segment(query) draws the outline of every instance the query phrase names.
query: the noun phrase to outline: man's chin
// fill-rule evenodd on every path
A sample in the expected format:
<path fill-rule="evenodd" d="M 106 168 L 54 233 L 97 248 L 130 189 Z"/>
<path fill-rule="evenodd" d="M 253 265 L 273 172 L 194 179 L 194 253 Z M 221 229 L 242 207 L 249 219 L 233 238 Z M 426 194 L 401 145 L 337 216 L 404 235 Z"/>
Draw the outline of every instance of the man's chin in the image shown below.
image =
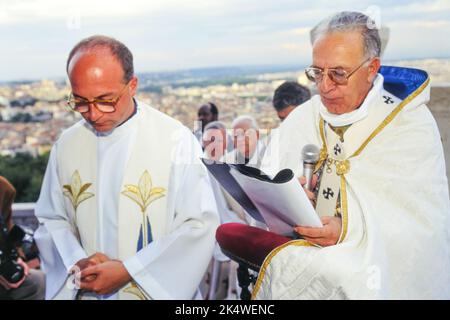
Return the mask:
<path fill-rule="evenodd" d="M 327 103 L 329 104 L 324 104 L 328 112 L 332 114 L 340 115 L 345 113 L 345 108 L 338 104 L 333 104 Z"/>
<path fill-rule="evenodd" d="M 109 125 L 99 125 L 93 124 L 92 127 L 93 127 L 95 131 L 103 133 L 111 131 L 113 128 Z"/>
<path fill-rule="evenodd" d="M 322 104 L 324 105 L 329 113 L 338 115 L 341 114 L 345 113 L 345 109 L 343 105 L 342 106 L 342 101 L 338 101 L 341 99 L 329 99 L 322 97 L 321 98 Z"/>

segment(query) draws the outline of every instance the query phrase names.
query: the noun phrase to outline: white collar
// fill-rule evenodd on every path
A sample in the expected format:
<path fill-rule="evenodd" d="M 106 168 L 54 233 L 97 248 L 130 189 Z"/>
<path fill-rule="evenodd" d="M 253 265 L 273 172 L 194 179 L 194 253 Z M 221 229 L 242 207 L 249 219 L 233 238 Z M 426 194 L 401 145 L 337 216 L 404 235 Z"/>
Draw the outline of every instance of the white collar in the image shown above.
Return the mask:
<path fill-rule="evenodd" d="M 322 118 L 328 123 L 334 127 L 338 127 L 350 125 L 363 119 L 368 115 L 370 105 L 372 105 L 375 98 L 379 96 L 381 91 L 383 87 L 384 77 L 378 73 L 373 83 L 373 86 L 367 95 L 363 102 L 359 108 L 351 112 L 342 114 L 336 114 L 330 113 L 324 105 L 320 103 L 319 111 Z"/>

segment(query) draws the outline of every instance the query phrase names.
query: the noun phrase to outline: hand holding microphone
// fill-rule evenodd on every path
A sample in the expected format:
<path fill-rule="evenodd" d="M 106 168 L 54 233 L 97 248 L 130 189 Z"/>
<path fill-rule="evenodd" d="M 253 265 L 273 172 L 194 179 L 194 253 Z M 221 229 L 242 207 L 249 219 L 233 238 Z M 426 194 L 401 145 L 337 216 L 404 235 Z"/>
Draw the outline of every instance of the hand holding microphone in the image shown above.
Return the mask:
<path fill-rule="evenodd" d="M 315 166 L 318 160 L 319 160 L 320 150 L 315 144 L 309 144 L 304 146 L 302 150 L 303 170 L 303 177 L 300 178 L 300 183 L 304 188 L 306 192 L 308 197 L 314 204 L 315 200 L 314 194 L 312 191 L 315 187 L 317 183 L 317 177 L 313 174 Z"/>
<path fill-rule="evenodd" d="M 301 226 L 297 226 L 294 228 L 295 232 L 299 234 L 301 238 L 311 243 L 321 246 L 328 246 L 335 245 L 338 241 L 341 233 L 342 225 L 341 217 L 325 216 L 320 218 L 323 225 L 323 228 L 314 228 Z M 320 149 L 315 145 L 310 144 L 304 146 L 302 150 L 303 170 L 303 176 L 299 179 L 308 197 L 314 206 L 316 200 L 313 192 L 318 180 L 318 176 L 313 174 L 314 173 L 314 169 L 319 159 Z"/>
<path fill-rule="evenodd" d="M 304 186 L 307 190 L 312 191 L 316 185 L 312 186 L 313 171 L 314 173 L 315 166 L 319 159 L 320 150 L 315 144 L 309 144 L 304 146 L 302 150 L 303 168 L 303 175 L 306 179 L 306 182 Z"/>

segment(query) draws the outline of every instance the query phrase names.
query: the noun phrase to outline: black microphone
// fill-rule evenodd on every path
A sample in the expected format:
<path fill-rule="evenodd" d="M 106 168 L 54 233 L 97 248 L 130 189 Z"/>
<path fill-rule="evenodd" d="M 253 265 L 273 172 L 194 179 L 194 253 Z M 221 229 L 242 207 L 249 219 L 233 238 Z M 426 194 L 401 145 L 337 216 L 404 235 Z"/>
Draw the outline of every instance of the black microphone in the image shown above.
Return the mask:
<path fill-rule="evenodd" d="M 320 151 L 320 150 L 316 145 L 312 144 L 309 144 L 304 146 L 302 150 L 303 168 L 303 174 L 306 178 L 306 183 L 304 187 L 308 190 L 312 191 L 311 185 L 312 181 L 312 178 L 315 166 L 319 159 Z"/>

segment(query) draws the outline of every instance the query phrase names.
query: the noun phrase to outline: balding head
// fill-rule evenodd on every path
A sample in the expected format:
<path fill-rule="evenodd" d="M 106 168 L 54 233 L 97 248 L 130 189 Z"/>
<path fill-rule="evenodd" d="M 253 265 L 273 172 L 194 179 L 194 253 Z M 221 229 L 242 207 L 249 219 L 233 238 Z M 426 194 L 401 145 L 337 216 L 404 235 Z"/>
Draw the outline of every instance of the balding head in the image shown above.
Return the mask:
<path fill-rule="evenodd" d="M 250 129 L 251 128 L 257 130 L 259 129 L 256 120 L 252 116 L 246 115 L 240 115 L 242 116 L 238 116 L 232 123 L 232 128 L 244 128 L 244 130 Z"/>
<path fill-rule="evenodd" d="M 80 113 L 83 117 L 96 131 L 103 132 L 111 131 L 124 122 L 134 113 L 134 107 L 133 98 L 137 89 L 137 78 L 133 75 L 130 80 L 126 81 L 132 72 L 129 68 L 124 68 L 124 60 L 118 55 L 117 50 L 128 51 L 128 49 L 123 49 L 123 45 L 118 45 L 116 40 L 112 39 L 108 42 L 103 38 L 98 39 L 94 37 L 82 41 L 74 47 L 69 56 L 67 68 L 69 78 L 71 85 L 74 98 L 80 104 L 88 105 L 90 110 Z M 99 107 L 98 101 L 105 101 L 114 101 L 109 105 L 114 105 L 114 112 L 104 111 Z M 116 45 L 122 49 L 118 49 L 114 46 L 107 46 L 110 42 Z"/>
<path fill-rule="evenodd" d="M 82 52 L 88 53 L 90 51 L 106 50 L 102 52 L 109 51 L 110 56 L 114 57 L 120 64 L 122 68 L 123 74 L 123 80 L 125 84 L 130 81 L 134 75 L 133 56 L 130 50 L 121 42 L 113 38 L 99 35 L 95 35 L 82 40 L 77 44 L 73 48 L 70 53 L 67 60 L 66 67 L 68 74 L 72 59 L 78 54 Z"/>

